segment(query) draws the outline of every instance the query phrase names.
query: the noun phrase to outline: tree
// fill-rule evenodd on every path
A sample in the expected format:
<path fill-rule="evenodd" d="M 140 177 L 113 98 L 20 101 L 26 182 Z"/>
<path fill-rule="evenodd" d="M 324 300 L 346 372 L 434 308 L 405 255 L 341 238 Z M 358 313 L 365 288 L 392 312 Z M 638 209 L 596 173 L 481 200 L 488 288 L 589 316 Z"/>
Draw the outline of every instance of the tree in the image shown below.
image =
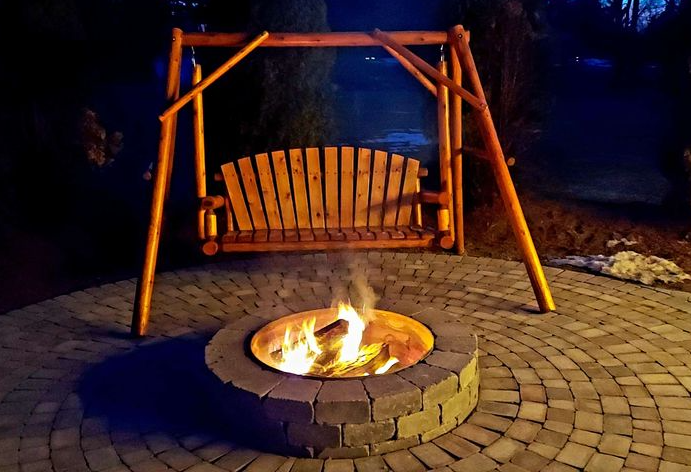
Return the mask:
<path fill-rule="evenodd" d="M 638 31 L 640 15 L 641 6 L 640 4 L 640 0 L 629 0 L 632 2 L 631 11 L 631 19 L 629 24 L 629 28 L 634 32 Z"/>
<path fill-rule="evenodd" d="M 614 27 L 619 30 L 623 29 L 624 23 L 624 7 L 623 0 L 612 0 L 608 6 Z"/>
<path fill-rule="evenodd" d="M 123 202 L 122 186 L 132 182 L 119 182 L 118 197 L 109 199 L 120 207 L 104 208 L 103 201 L 112 196 L 113 189 L 99 184 L 104 172 L 91 166 L 83 141 L 83 117 L 95 90 L 116 77 L 137 75 L 145 80 L 158 46 L 167 34 L 161 26 L 167 19 L 164 0 L 151 0 L 144 3 L 132 0 L 24 0 L 20 2 L 0 2 L 0 38 L 6 46 L 3 59 L 8 65 L 0 76 L 0 87 L 10 91 L 0 111 L 0 137 L 3 143 L 0 153 L 0 225 L 6 225 L 6 235 L 19 231 L 33 234 L 64 252 L 71 263 L 80 258 L 89 259 L 89 249 L 96 251 L 108 245 L 120 248 L 126 245 L 125 239 L 104 228 L 111 225 L 119 209 L 120 215 L 128 213 Z M 46 206 L 46 195 L 54 211 L 36 211 Z M 104 234 L 120 241 L 111 244 L 101 238 Z M 81 234 L 80 247 L 76 247 L 74 234 Z M 32 41 L 16 42 L 20 35 Z M 110 250 L 99 255 L 107 256 L 118 251 Z"/>
<path fill-rule="evenodd" d="M 254 52 L 206 95 L 208 136 L 224 160 L 242 155 L 281 148 L 322 145 L 328 141 L 331 129 L 331 109 L 329 101 L 330 75 L 336 51 L 325 49 L 261 48 Z M 231 2 L 209 0 L 209 29 L 221 31 L 247 30 L 252 36 L 263 30 L 293 32 L 328 31 L 326 2 L 322 0 L 271 0 Z M 202 52 L 203 66 L 212 68 L 227 56 L 214 51 Z"/>
<path fill-rule="evenodd" d="M 544 18 L 541 2 L 529 0 L 463 0 L 457 3 L 457 15 L 462 23 L 471 33 L 471 45 L 501 142 L 507 155 L 526 152 L 539 129 L 540 111 L 543 107 L 543 92 L 538 71 L 543 60 Z M 472 185 L 467 186 L 469 199 L 476 201 L 486 194 L 487 183 L 494 178 L 485 166 L 466 159 L 466 173 L 472 176 L 467 179 Z M 471 128 L 466 139 L 477 139 L 479 132 Z"/>
<path fill-rule="evenodd" d="M 0 2 L 0 40 L 7 46 L 4 50 L 6 66 L 0 76 L 0 87 L 10 91 L 0 112 L 0 135 L 4 144 L 0 150 L 0 219 L 4 225 L 25 214 L 23 204 L 30 208 L 34 202 L 30 189 L 35 185 L 45 189 L 53 189 L 54 185 L 51 180 L 69 176 L 73 163 L 72 133 L 69 125 L 76 122 L 82 94 L 80 87 L 83 83 L 81 75 L 84 56 L 81 44 L 85 34 L 81 16 L 75 0 L 28 0 L 24 2 Z M 18 30 L 33 39 L 18 46 L 15 35 Z M 65 193 L 57 192 L 55 196 L 59 203 Z"/>
<path fill-rule="evenodd" d="M 687 211 L 691 206 L 691 16 L 691 0 L 681 0 L 677 6 L 672 2 L 668 2 L 663 12 L 652 20 L 644 32 L 646 41 L 650 43 L 656 59 L 660 63 L 665 74 L 665 86 L 675 97 L 674 123 L 666 167 L 668 176 L 684 194 L 678 193 L 673 196 L 677 203 L 685 203 Z"/>
<path fill-rule="evenodd" d="M 331 129 L 331 109 L 328 104 L 328 90 L 330 86 L 330 75 L 335 57 L 333 51 L 322 48 L 314 48 L 306 50 L 297 49 L 264 51 L 258 65 L 261 87 L 258 119 L 249 137 L 251 142 L 256 146 L 255 150 L 323 145 L 328 139 Z M 329 32 L 326 14 L 327 10 L 324 0 L 262 0 L 254 3 L 251 12 L 253 29 L 258 30 L 301 32 Z"/>

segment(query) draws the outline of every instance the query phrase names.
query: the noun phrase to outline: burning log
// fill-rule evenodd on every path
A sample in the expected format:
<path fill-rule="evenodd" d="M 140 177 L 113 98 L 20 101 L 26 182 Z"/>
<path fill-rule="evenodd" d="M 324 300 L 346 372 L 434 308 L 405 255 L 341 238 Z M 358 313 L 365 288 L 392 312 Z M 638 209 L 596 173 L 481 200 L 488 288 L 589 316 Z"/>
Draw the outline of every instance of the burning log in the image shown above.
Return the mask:
<path fill-rule="evenodd" d="M 327 344 L 331 343 L 335 340 L 339 340 L 348 333 L 349 324 L 347 320 L 339 319 L 314 332 L 315 333 L 315 337 L 320 346 L 324 349 L 328 348 Z"/>
<path fill-rule="evenodd" d="M 344 362 L 336 358 L 339 354 L 338 350 L 330 351 L 325 351 L 322 355 L 318 357 L 314 364 L 315 370 L 319 370 L 320 375 L 331 377 L 359 376 L 372 372 L 368 366 L 385 350 L 385 346 L 382 342 L 361 347 L 359 356 L 352 361 Z M 388 354 L 386 354 L 386 359 L 383 360 L 382 365 L 388 360 Z M 358 371 L 363 370 L 355 375 L 354 371 Z"/>
<path fill-rule="evenodd" d="M 378 369 L 386 365 L 391 357 L 388 345 L 383 342 L 377 342 L 361 345 L 359 355 L 354 360 L 342 361 L 341 354 L 345 336 L 348 334 L 349 322 L 343 319 L 339 319 L 314 332 L 314 340 L 321 351 L 314 360 L 309 372 L 325 376 L 333 377 L 346 376 L 359 376 L 372 374 Z M 282 346 L 271 353 L 272 357 L 277 360 L 281 360 L 286 346 Z M 300 343 L 305 341 L 298 330 L 296 338 L 291 340 L 293 348 Z M 394 339 L 394 344 L 398 344 Z"/>
<path fill-rule="evenodd" d="M 391 357 L 388 344 L 383 344 L 378 353 L 364 364 L 346 371 L 347 376 L 356 377 L 373 374 L 387 363 Z"/>
<path fill-rule="evenodd" d="M 371 309 L 366 315 L 357 312 L 352 306 L 340 304 L 338 308 L 330 308 L 301 313 L 272 322 L 253 336 L 251 348 L 260 361 L 281 371 L 293 374 L 326 378 L 349 378 L 383 374 L 400 370 L 417 362 L 428 353 L 434 338 L 424 326 L 413 320 L 394 313 Z"/>
<path fill-rule="evenodd" d="M 305 317 L 300 321 L 284 324 L 282 332 L 279 328 L 274 332 L 271 345 L 267 351 L 280 370 L 301 375 L 314 375 L 320 377 L 357 377 L 383 374 L 396 365 L 411 365 L 424 355 L 425 346 L 410 333 L 402 329 L 399 322 L 370 322 L 349 305 L 339 304 L 338 319 L 325 325 L 329 318 L 321 318 L 322 328 L 315 330 L 318 317 Z"/>
<path fill-rule="evenodd" d="M 348 321 L 339 319 L 314 332 L 314 336 L 318 345 L 322 348 L 323 351 L 333 349 L 333 345 L 342 339 L 348 332 Z M 279 361 L 282 357 L 283 347 L 279 347 L 271 352 L 271 357 Z M 301 341 L 299 335 L 299 331 L 295 330 L 296 338 L 292 340 L 293 345 L 294 345 Z"/>

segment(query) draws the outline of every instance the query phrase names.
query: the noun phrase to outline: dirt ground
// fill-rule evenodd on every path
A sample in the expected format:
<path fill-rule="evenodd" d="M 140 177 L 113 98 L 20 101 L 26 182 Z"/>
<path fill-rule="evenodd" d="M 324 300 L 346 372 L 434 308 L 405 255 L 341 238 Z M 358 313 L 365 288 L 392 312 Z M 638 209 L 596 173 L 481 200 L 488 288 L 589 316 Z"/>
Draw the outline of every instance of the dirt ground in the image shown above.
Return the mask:
<path fill-rule="evenodd" d="M 629 207 L 592 205 L 576 202 L 554 201 L 537 196 L 521 195 L 521 201 L 528 224 L 541 260 L 548 265 L 550 259 L 573 255 L 611 255 L 623 250 L 632 250 L 647 256 L 652 255 L 671 260 L 691 275 L 691 220 L 680 215 L 663 214 L 657 209 L 642 207 Z M 500 202 L 479 208 L 466 216 L 466 250 L 472 255 L 518 260 L 519 256 L 513 235 Z M 658 285 L 667 288 L 691 292 L 691 280 L 683 283 Z M 611 247 L 606 246 L 608 241 L 623 239 L 637 243 L 626 247 L 621 243 Z"/>

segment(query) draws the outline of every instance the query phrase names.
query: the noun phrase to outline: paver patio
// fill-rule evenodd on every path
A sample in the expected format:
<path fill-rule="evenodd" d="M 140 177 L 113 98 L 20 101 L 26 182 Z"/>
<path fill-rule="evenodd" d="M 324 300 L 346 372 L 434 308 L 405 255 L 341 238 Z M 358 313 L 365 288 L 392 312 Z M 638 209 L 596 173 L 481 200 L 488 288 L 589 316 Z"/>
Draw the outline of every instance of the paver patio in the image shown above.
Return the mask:
<path fill-rule="evenodd" d="M 80 291 L 0 315 L 0 472 L 147 471 L 173 470 L 199 472 L 246 470 L 252 472 L 296 471 L 367 472 L 389 469 L 400 472 L 436 469 L 455 472 L 565 470 L 609 471 L 624 470 L 691 471 L 691 294 L 646 287 L 582 273 L 546 268 L 558 310 L 545 316 L 536 313 L 532 291 L 522 265 L 514 262 L 426 253 L 371 252 L 366 254 L 319 254 L 238 258 L 222 263 L 158 275 L 149 337 L 133 341 L 128 334 L 135 283 L 129 280 Z M 467 421 L 432 442 L 381 455 L 353 460 L 298 459 L 262 453 L 228 438 L 228 426 L 221 423 L 202 385 L 208 375 L 204 362 L 204 345 L 219 328 L 250 311 L 278 309 L 298 311 L 330 305 L 333 288 L 348 274 L 348 264 L 363 267 L 383 306 L 415 304 L 444 309 L 454 315 L 438 322 L 468 325 L 480 337 L 481 389 L 478 409 Z"/>

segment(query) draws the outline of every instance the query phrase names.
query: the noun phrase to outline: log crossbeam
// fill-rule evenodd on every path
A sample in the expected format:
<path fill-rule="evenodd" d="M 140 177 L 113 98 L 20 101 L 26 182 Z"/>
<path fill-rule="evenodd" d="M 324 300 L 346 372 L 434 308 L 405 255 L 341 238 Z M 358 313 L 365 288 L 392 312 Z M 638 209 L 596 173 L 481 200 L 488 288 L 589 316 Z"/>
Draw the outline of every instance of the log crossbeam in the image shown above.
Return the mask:
<path fill-rule="evenodd" d="M 380 30 L 376 29 L 371 35 L 378 40 L 384 45 L 390 48 L 440 84 L 462 97 L 466 101 L 477 110 L 482 110 L 488 107 L 486 102 L 480 99 L 471 93 L 455 83 L 445 75 L 441 73 L 434 67 L 399 43 L 390 35 Z"/>
<path fill-rule="evenodd" d="M 214 71 L 208 76 L 196 85 L 184 95 L 172 104 L 160 115 L 159 119 L 163 121 L 180 110 L 185 105 L 191 101 L 205 89 L 217 80 L 228 71 L 237 64 L 269 37 L 269 33 L 264 31 Z"/>
<path fill-rule="evenodd" d="M 269 38 L 260 47 L 278 48 L 293 47 L 365 47 L 380 46 L 380 42 L 368 33 L 364 32 L 337 32 L 315 33 L 292 33 L 272 32 Z M 248 44 L 252 38 L 248 33 L 203 33 L 189 32 L 182 35 L 183 46 L 190 47 L 242 47 Z M 400 44 L 414 46 L 447 44 L 448 40 L 446 32 L 434 31 L 398 31 L 387 33 Z"/>
<path fill-rule="evenodd" d="M 483 149 L 473 147 L 469 146 L 463 146 L 459 149 L 455 149 L 455 151 L 475 157 L 490 162 L 492 161 L 492 156 L 488 152 Z M 510 167 L 515 165 L 516 161 L 515 157 L 507 157 L 506 160 L 506 164 Z"/>
<path fill-rule="evenodd" d="M 383 48 L 393 57 L 398 60 L 401 65 L 429 91 L 437 98 L 437 87 L 411 62 L 389 46 L 383 44 Z"/>

